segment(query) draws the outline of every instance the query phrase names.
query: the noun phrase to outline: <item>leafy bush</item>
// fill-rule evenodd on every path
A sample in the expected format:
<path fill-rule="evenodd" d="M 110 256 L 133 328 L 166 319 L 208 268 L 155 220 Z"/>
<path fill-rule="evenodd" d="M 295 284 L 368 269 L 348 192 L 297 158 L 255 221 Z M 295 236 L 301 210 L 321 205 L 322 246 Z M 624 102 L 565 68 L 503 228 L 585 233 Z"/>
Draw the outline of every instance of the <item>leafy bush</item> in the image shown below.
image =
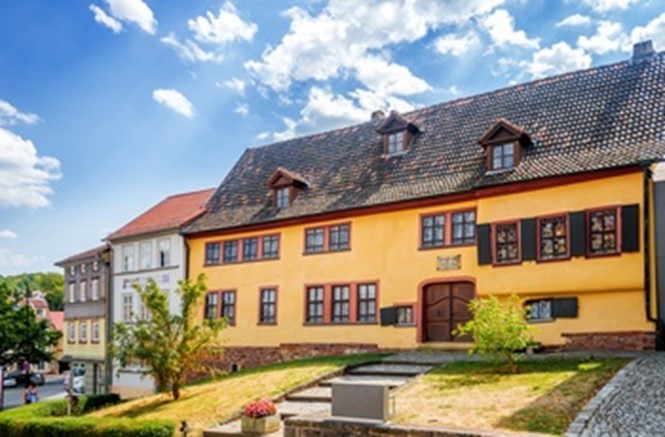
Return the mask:
<path fill-rule="evenodd" d="M 532 343 L 531 329 L 526 320 L 527 309 L 523 305 L 523 301 L 513 294 L 504 306 L 495 295 L 486 299 L 470 301 L 469 308 L 474 318 L 462 326 L 456 331 L 456 336 L 471 335 L 475 343 L 471 351 L 484 356 L 491 356 L 499 358 L 505 358 L 508 362 L 511 372 L 516 373 L 515 357 L 514 352 L 524 349 Z"/>
<path fill-rule="evenodd" d="M 68 437 L 76 435 L 90 437 L 127 437 L 131 436 L 144 437 L 172 437 L 174 433 L 174 427 L 170 422 L 124 419 L 103 419 L 81 416 L 67 417 L 67 400 L 62 400 L 44 401 L 10 410 L 0 414 L 0 436 L 7 437 Z M 98 395 L 100 396 L 81 397 L 73 412 L 76 416 L 109 404 L 117 403 L 119 399 L 117 395 Z"/>

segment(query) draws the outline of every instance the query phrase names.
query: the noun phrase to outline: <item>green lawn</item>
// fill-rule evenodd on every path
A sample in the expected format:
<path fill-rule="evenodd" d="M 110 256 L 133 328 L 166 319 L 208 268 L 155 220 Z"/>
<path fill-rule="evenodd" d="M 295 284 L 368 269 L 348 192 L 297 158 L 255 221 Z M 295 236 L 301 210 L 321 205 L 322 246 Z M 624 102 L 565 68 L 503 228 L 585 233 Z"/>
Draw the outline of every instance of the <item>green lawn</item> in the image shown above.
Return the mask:
<path fill-rule="evenodd" d="M 155 395 L 131 401 L 94 412 L 90 416 L 99 417 L 157 419 L 165 419 L 173 422 L 179 427 L 180 421 L 187 420 L 189 427 L 194 431 L 192 435 L 200 435 L 202 430 L 240 412 L 243 407 L 252 400 L 275 398 L 298 386 L 316 379 L 345 365 L 382 359 L 385 355 L 360 354 L 293 361 L 234 373 L 213 381 L 192 385 L 184 389 L 179 400 L 174 401 L 166 394 Z"/>
<path fill-rule="evenodd" d="M 518 374 L 510 374 L 505 366 L 484 362 L 458 362 L 445 365 L 426 375 L 396 394 L 397 415 L 393 419 L 397 423 L 431 426 L 447 426 L 482 429 L 505 429 L 556 434 L 562 434 L 590 398 L 620 369 L 629 361 L 621 359 L 575 360 L 549 359 L 551 360 L 520 362 Z"/>

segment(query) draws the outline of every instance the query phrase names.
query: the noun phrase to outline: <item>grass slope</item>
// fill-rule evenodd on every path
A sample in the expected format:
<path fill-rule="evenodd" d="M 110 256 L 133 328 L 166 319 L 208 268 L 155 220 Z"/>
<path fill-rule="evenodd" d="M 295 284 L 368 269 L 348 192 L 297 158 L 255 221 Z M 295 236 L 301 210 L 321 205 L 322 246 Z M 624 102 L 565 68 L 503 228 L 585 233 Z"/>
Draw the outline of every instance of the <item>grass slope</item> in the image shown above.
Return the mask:
<path fill-rule="evenodd" d="M 180 399 L 174 402 L 166 393 L 138 399 L 94 412 L 90 416 L 99 417 L 157 419 L 164 419 L 174 422 L 179 429 L 181 420 L 186 420 L 194 435 L 200 435 L 202 430 L 236 414 L 251 400 L 274 398 L 298 386 L 316 379 L 345 365 L 380 359 L 385 355 L 362 354 L 293 361 L 243 371 L 225 376 L 217 380 L 196 384 L 185 388 Z"/>
<path fill-rule="evenodd" d="M 519 373 L 510 375 L 505 367 L 486 362 L 458 362 L 445 365 L 428 374 L 398 393 L 396 398 L 397 414 L 393 421 L 400 423 L 433 426 L 446 426 L 482 429 L 506 429 L 554 434 L 563 434 L 587 401 L 629 360 L 615 359 L 600 359 L 591 361 L 551 359 L 551 360 L 519 362 Z"/>

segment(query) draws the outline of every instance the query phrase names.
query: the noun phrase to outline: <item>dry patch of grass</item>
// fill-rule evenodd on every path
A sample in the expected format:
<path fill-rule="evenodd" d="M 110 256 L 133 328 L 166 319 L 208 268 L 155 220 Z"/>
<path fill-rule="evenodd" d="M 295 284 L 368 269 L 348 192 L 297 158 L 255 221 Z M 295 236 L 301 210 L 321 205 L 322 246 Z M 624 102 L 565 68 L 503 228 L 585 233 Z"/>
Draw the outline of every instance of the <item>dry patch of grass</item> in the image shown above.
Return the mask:
<path fill-rule="evenodd" d="M 345 365 L 378 359 L 382 355 L 351 355 L 339 357 L 328 357 L 288 362 L 235 373 L 210 382 L 189 386 L 184 389 L 180 399 L 174 402 L 166 393 L 137 399 L 94 412 L 90 416 L 99 417 L 157 419 L 171 420 L 179 427 L 180 421 L 187 420 L 189 427 L 194 431 L 193 435 L 200 435 L 202 430 L 240 412 L 243 407 L 252 400 L 274 398 L 300 385 L 316 379 Z"/>
<path fill-rule="evenodd" d="M 629 360 L 615 359 L 601 359 L 588 361 L 551 359 L 553 360 L 521 362 L 518 374 L 510 374 L 505 366 L 484 362 L 461 362 L 448 364 L 423 377 L 397 394 L 396 399 L 397 414 L 393 419 L 397 423 L 484 429 L 505 429 L 556 434 L 562 434 L 585 404 Z"/>

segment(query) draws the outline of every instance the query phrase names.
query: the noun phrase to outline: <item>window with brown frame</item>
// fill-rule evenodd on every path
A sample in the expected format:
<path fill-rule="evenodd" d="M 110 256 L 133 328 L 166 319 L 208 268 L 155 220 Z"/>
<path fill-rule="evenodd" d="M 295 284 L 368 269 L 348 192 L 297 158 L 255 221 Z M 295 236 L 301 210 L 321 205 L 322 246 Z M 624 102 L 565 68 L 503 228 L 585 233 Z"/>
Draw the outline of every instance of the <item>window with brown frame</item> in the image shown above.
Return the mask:
<path fill-rule="evenodd" d="M 444 246 L 445 236 L 445 214 L 437 214 L 433 215 L 422 216 L 421 231 L 421 246 L 424 248 L 439 247 Z"/>
<path fill-rule="evenodd" d="M 304 253 L 308 254 L 350 250 L 351 227 L 350 223 L 344 223 L 305 229 L 305 244 Z"/>
<path fill-rule="evenodd" d="M 405 131 L 400 131 L 392 133 L 387 135 L 387 154 L 390 155 L 399 153 L 405 150 L 404 144 L 405 140 Z"/>
<path fill-rule="evenodd" d="M 306 322 L 311 323 L 324 323 L 324 295 L 325 291 L 323 286 L 307 287 L 307 299 Z"/>
<path fill-rule="evenodd" d="M 260 289 L 260 307 L 259 322 L 262 324 L 276 324 L 277 293 L 277 290 L 273 288 Z"/>
<path fill-rule="evenodd" d="M 396 313 L 397 325 L 404 325 L 409 326 L 415 324 L 414 317 L 413 306 L 409 305 L 404 305 L 400 306 L 396 306 Z"/>
<path fill-rule="evenodd" d="M 515 163 L 515 143 L 507 143 L 495 145 L 491 146 L 491 156 L 492 170 L 500 170 L 513 168 Z"/>
<path fill-rule="evenodd" d="M 357 288 L 357 322 L 376 322 L 376 284 L 360 284 Z"/>
<path fill-rule="evenodd" d="M 235 291 L 224 291 L 220 293 L 221 297 L 221 301 L 220 316 L 226 318 L 226 319 L 230 325 L 235 325 L 236 317 L 236 295 Z"/>
<path fill-rule="evenodd" d="M 495 264 L 505 264 L 516 263 L 520 261 L 519 238 L 519 227 L 518 222 L 511 222 L 505 223 L 496 224 L 494 229 L 495 253 Z"/>
<path fill-rule="evenodd" d="M 220 263 L 220 242 L 210 242 L 205 244 L 205 265 L 215 265 Z"/>
<path fill-rule="evenodd" d="M 569 235 L 568 226 L 568 218 L 567 213 L 557 216 L 538 218 L 538 229 L 539 243 L 538 248 L 539 260 L 550 260 L 565 259 L 569 257 L 569 246 L 568 239 Z"/>
<path fill-rule="evenodd" d="M 242 239 L 243 255 L 242 261 L 249 261 L 258 259 L 258 244 L 259 240 L 255 237 L 251 238 Z"/>
<path fill-rule="evenodd" d="M 587 213 L 588 245 L 588 254 L 592 256 L 599 255 L 614 254 L 618 252 L 618 212 L 617 208 L 610 208 L 608 209 L 590 211 Z"/>
<path fill-rule="evenodd" d="M 350 244 L 350 228 L 349 224 L 343 224 L 339 225 L 334 225 L 329 227 L 329 251 L 343 250 L 348 249 Z"/>
<path fill-rule="evenodd" d="M 270 235 L 268 236 L 264 236 L 262 242 L 262 259 L 273 259 L 278 258 L 279 254 L 279 235 Z"/>
<path fill-rule="evenodd" d="M 452 229 L 451 234 L 451 244 L 456 245 L 467 244 L 471 244 L 475 242 L 476 222 L 476 213 L 474 209 L 470 211 L 451 212 Z"/>
<path fill-rule="evenodd" d="M 218 293 L 214 292 L 215 293 L 209 293 L 206 295 L 205 306 L 205 318 L 211 320 L 217 318 L 218 300 Z"/>
<path fill-rule="evenodd" d="M 288 208 L 290 205 L 290 187 L 283 187 L 281 188 L 276 188 L 274 192 L 275 194 L 275 204 L 277 208 Z"/>
<path fill-rule="evenodd" d="M 325 228 L 314 228 L 312 229 L 306 229 L 306 235 L 305 252 L 309 253 L 324 252 L 324 240 Z"/>
<path fill-rule="evenodd" d="M 348 322 L 350 321 L 350 287 L 347 285 L 337 285 L 332 287 L 332 303 L 331 307 L 332 311 L 331 316 L 331 320 L 333 323 Z"/>
<path fill-rule="evenodd" d="M 223 263 L 232 263 L 238 261 L 238 240 L 232 240 L 230 241 L 225 241 L 223 246 L 224 250 L 223 255 Z"/>

